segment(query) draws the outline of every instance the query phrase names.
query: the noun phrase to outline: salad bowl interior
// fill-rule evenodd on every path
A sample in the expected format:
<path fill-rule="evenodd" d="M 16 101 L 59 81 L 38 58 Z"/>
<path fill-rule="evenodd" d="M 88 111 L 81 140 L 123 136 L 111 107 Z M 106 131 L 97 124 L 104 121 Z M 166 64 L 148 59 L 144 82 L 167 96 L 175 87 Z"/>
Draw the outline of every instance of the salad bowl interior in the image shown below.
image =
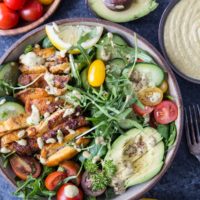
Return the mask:
<path fill-rule="evenodd" d="M 148 52 L 152 56 L 154 60 L 164 71 L 168 73 L 168 81 L 170 90 L 170 94 L 174 99 L 179 109 L 178 117 L 176 121 L 177 133 L 177 137 L 175 143 L 167 153 L 164 165 L 160 173 L 148 182 L 129 188 L 125 193 L 115 198 L 117 200 L 124 199 L 122 200 L 129 199 L 137 199 L 142 196 L 142 195 L 153 187 L 164 174 L 170 166 L 173 159 L 176 153 L 181 139 L 183 122 L 183 108 L 181 94 L 177 82 L 173 73 L 164 59 L 156 49 L 144 39 L 141 36 L 137 35 L 138 45 L 140 48 Z M 99 25 L 104 27 L 107 31 L 119 34 L 131 45 L 134 45 L 134 32 L 122 26 L 109 22 L 101 20 L 95 19 L 77 18 L 79 19 L 69 19 L 61 20 L 56 22 L 59 26 L 60 24 L 73 25 L 82 25 L 95 26 Z M 27 34 L 15 43 L 5 54 L 0 60 L 0 64 L 10 61 L 17 60 L 23 52 L 25 47 L 30 44 L 34 44 L 40 41 L 45 36 L 45 32 L 44 25 L 31 32 Z M 3 164 L 1 161 L 0 166 L 2 173 L 12 184 L 16 186 L 16 183 L 14 179 L 14 174 L 10 168 L 3 168 Z"/>

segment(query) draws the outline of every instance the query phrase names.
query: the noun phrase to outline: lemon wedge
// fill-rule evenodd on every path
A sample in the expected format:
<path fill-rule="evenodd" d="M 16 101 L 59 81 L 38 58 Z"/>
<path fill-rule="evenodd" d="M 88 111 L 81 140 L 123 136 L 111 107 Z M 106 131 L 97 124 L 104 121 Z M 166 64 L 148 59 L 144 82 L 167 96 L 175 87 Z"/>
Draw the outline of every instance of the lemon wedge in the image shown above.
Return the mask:
<path fill-rule="evenodd" d="M 83 25 L 73 26 L 66 25 L 58 26 L 54 23 L 51 25 L 46 25 L 45 29 L 48 37 L 52 44 L 59 50 L 72 51 L 69 53 L 79 53 L 79 50 L 76 48 L 72 48 L 78 45 L 76 44 L 79 44 L 85 49 L 91 48 L 93 46 L 99 41 L 103 32 L 103 27 L 101 26 L 87 26 Z"/>

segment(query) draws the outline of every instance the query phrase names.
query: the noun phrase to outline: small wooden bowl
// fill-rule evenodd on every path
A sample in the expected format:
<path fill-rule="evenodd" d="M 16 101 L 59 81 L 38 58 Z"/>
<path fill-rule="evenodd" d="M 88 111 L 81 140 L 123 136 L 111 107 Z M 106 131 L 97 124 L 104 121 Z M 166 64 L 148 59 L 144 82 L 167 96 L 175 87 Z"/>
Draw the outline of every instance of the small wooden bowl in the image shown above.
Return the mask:
<path fill-rule="evenodd" d="M 61 1 L 62 0 L 54 0 L 49 6 L 45 6 L 45 11 L 42 17 L 41 17 L 37 20 L 33 22 L 25 22 L 19 23 L 17 27 L 13 28 L 14 29 L 2 30 L 0 28 L 0 35 L 3 36 L 7 36 L 16 35 L 27 32 L 34 29 L 35 28 L 40 25 L 46 20 L 55 12 L 59 5 Z"/>

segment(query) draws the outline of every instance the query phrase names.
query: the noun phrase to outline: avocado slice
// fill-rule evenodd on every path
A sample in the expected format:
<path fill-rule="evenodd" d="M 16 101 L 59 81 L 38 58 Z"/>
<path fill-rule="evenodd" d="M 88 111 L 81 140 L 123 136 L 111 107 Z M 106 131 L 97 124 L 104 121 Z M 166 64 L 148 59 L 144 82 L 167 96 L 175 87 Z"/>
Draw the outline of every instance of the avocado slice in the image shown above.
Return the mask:
<path fill-rule="evenodd" d="M 156 1 L 157 0 L 139 0 L 135 1 L 133 0 L 129 7 L 125 10 L 121 11 L 115 11 L 111 10 L 104 5 L 104 1 L 102 0 L 87 0 L 89 6 L 96 14 L 105 19 L 115 22 L 126 22 L 130 21 L 135 20 L 144 16 L 148 14 L 157 8 L 158 4 Z"/>
<path fill-rule="evenodd" d="M 159 173 L 163 165 L 164 149 L 164 143 L 162 142 L 160 142 L 152 149 L 145 154 L 139 159 L 135 162 L 133 164 L 133 168 L 134 174 L 128 178 L 125 182 L 125 186 L 126 188 L 131 186 L 145 182 L 149 180 Z"/>
<path fill-rule="evenodd" d="M 112 186 L 116 187 L 116 182 L 118 182 L 118 189 L 115 188 L 116 190 L 129 187 L 147 181 L 156 175 L 161 169 L 163 165 L 164 151 L 165 153 L 164 144 L 161 136 L 156 129 L 149 127 L 140 130 L 135 128 L 128 131 L 128 132 L 116 139 L 111 148 L 106 155 L 105 160 L 112 160 L 115 165 L 117 166 L 117 170 L 116 174 L 113 178 Z"/>

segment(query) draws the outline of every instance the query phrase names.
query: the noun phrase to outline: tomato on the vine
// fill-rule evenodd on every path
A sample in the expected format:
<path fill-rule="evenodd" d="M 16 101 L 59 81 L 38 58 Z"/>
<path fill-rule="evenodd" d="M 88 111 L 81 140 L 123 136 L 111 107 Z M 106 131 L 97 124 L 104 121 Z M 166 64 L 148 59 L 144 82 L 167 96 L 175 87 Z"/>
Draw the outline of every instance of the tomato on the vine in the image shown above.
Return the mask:
<path fill-rule="evenodd" d="M 18 24 L 19 18 L 18 14 L 14 11 L 7 7 L 4 3 L 0 3 L 0 29 L 9 29 L 14 27 Z"/>
<path fill-rule="evenodd" d="M 28 1 L 20 12 L 21 17 L 26 21 L 33 22 L 31 21 L 35 21 L 40 18 L 43 14 L 43 7 L 41 3 L 36 0 L 31 0 L 33 1 Z"/>
<path fill-rule="evenodd" d="M 4 0 L 5 3 L 7 7 L 13 10 L 18 10 L 22 9 L 26 2 L 26 0 L 19 0 L 21 1 L 17 0 Z"/>

